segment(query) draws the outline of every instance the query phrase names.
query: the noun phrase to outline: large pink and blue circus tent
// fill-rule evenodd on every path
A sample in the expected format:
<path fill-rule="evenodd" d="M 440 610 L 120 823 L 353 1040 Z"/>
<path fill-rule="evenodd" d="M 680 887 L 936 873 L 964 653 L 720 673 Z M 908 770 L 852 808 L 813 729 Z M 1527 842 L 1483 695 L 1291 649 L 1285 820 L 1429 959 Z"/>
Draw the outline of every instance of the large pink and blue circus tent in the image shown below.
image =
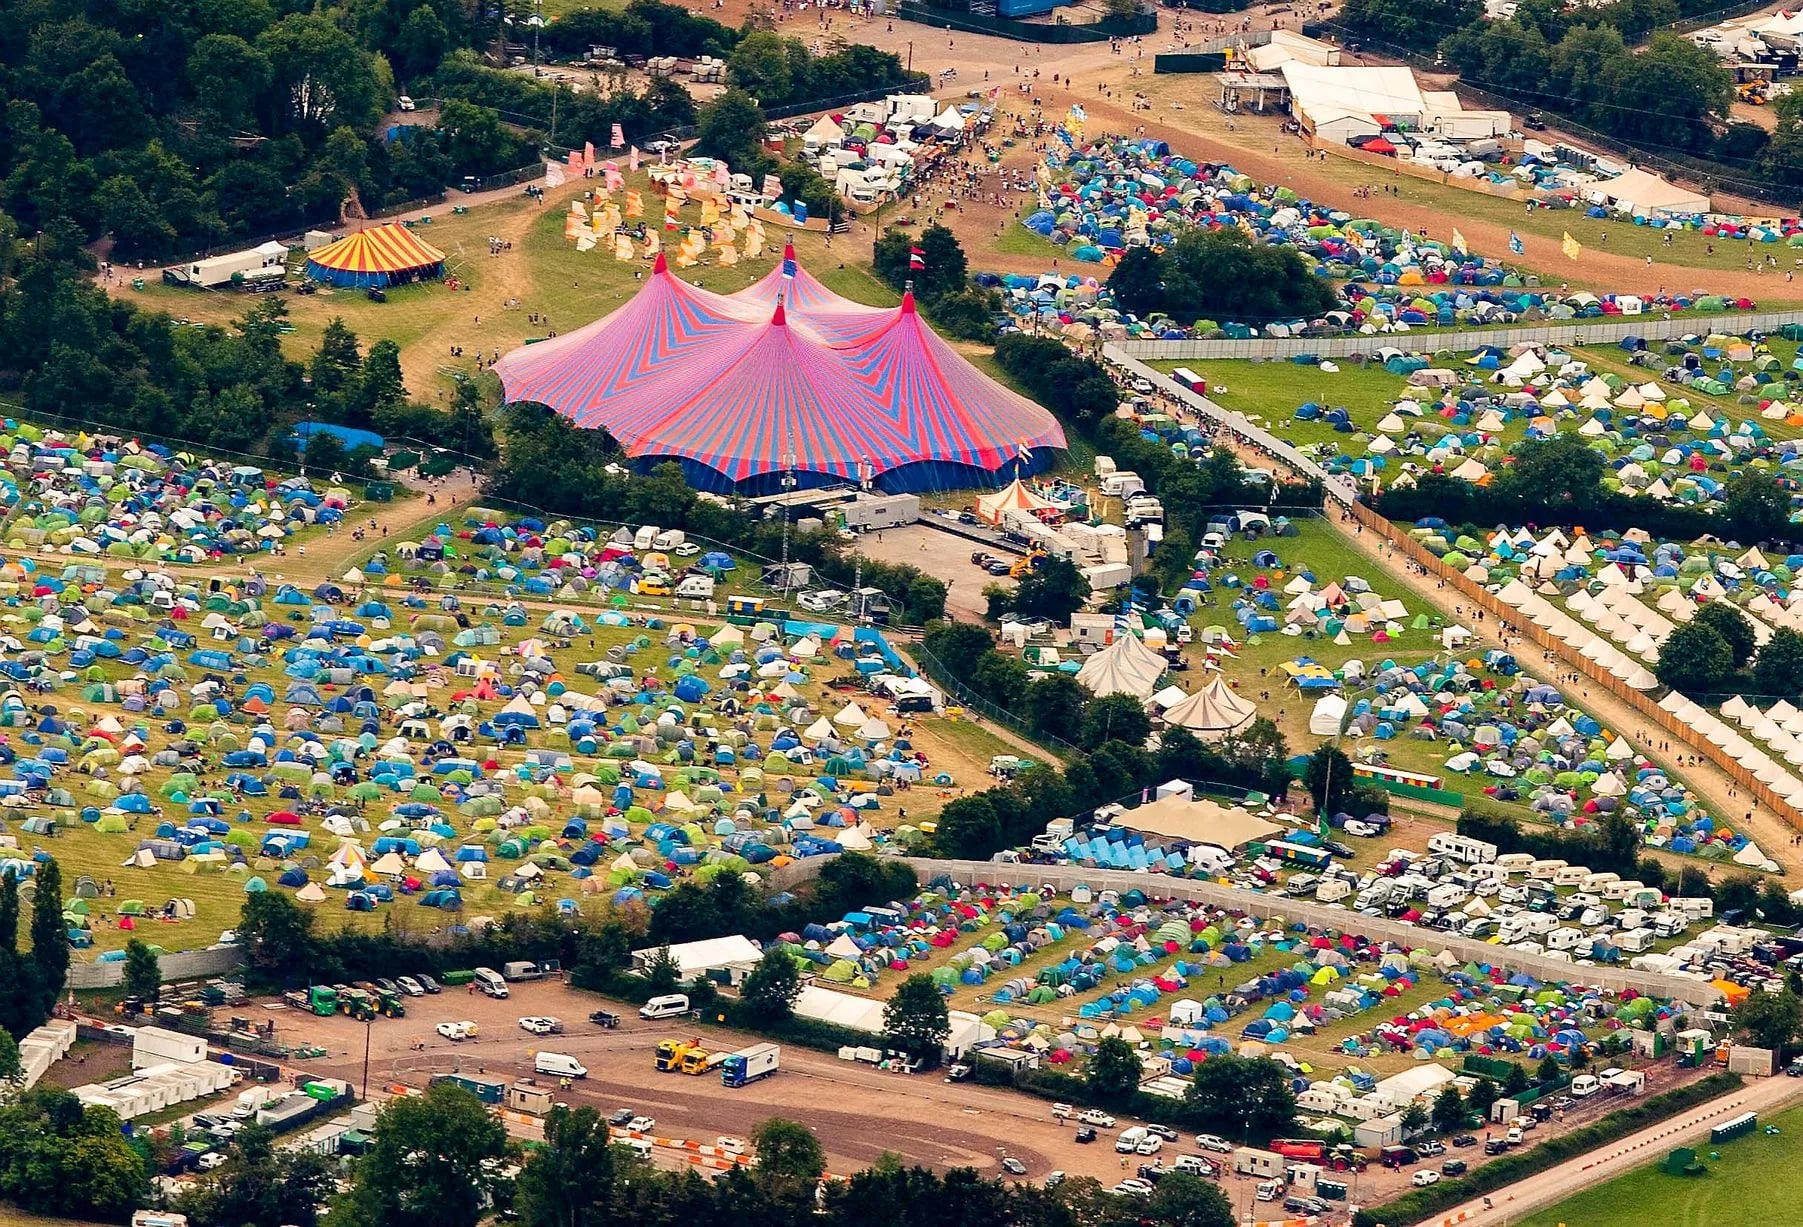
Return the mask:
<path fill-rule="evenodd" d="M 540 402 L 585 427 L 605 429 L 642 464 L 677 459 L 697 489 L 761 494 L 779 489 L 785 471 L 793 467 L 802 486 L 868 480 L 888 491 L 917 491 L 991 485 L 1045 467 L 1066 444 L 1062 428 L 1044 408 L 986 377 L 925 325 L 908 296 L 898 308 L 873 308 L 842 298 L 805 272 L 790 254 L 763 280 L 732 296 L 693 287 L 671 273 L 660 256 L 649 282 L 624 307 L 578 330 L 513 352 L 495 365 L 509 402 Z"/>

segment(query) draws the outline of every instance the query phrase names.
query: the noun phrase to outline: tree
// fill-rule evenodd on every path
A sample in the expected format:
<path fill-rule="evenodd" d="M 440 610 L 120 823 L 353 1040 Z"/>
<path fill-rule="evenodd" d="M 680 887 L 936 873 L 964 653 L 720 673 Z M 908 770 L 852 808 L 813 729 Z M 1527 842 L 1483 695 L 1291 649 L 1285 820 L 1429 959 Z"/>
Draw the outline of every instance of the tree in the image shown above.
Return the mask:
<path fill-rule="evenodd" d="M 271 86 L 282 102 L 277 113 L 285 128 L 291 125 L 323 131 L 343 125 L 358 129 L 373 123 L 378 114 L 379 88 L 375 59 L 325 13 L 291 13 L 260 35 L 255 48 L 271 65 Z"/>
<path fill-rule="evenodd" d="M 23 1075 L 22 1061 L 17 1043 L 8 1032 L 0 1029 L 0 1086 L 9 1087 L 16 1085 Z"/>
<path fill-rule="evenodd" d="M 222 131 L 233 130 L 252 124 L 255 104 L 269 84 L 271 69 L 268 59 L 241 37 L 227 33 L 208 33 L 195 43 L 188 59 L 187 74 L 201 106 L 212 112 Z"/>
<path fill-rule="evenodd" d="M 1602 97 L 1609 101 L 1596 107 L 1611 133 L 1625 140 L 1653 141 L 1679 148 L 1700 149 L 1706 146 L 1711 136 L 1711 123 L 1727 115 L 1734 96 L 1731 74 L 1714 53 L 1671 31 L 1662 31 L 1652 37 L 1644 51 L 1613 60 L 1604 68 Z"/>
<path fill-rule="evenodd" d="M 1171 1171 L 1158 1181 L 1147 1204 L 1149 1220 L 1163 1227 L 1234 1227 L 1237 1221 L 1231 1200 L 1218 1185 L 1181 1171 Z"/>
<path fill-rule="evenodd" d="M 0 985 L 6 986 L 0 993 L 0 1027 L 17 1039 L 25 1036 L 43 1021 L 38 1009 L 40 998 L 37 986 L 35 965 L 18 951 L 18 933 L 20 909 L 17 877 L 11 873 L 0 874 Z"/>
<path fill-rule="evenodd" d="M 154 1006 L 159 999 L 161 979 L 159 957 L 155 950 L 139 939 L 133 938 L 127 944 L 123 980 L 123 987 L 128 996 L 137 997 L 148 1006 Z"/>
<path fill-rule="evenodd" d="M 1753 627 L 1746 615 L 1725 600 L 1708 601 L 1694 615 L 1693 622 L 1709 627 L 1719 634 L 1730 649 L 1732 668 L 1736 670 L 1744 668 L 1752 657 L 1757 645 Z"/>
<path fill-rule="evenodd" d="M 641 973 L 646 984 L 653 994 L 670 994 L 677 989 L 681 980 L 681 970 L 667 943 L 658 947 L 647 962 Z"/>
<path fill-rule="evenodd" d="M 754 1130 L 751 1139 L 757 1159 L 756 1177 L 760 1185 L 779 1196 L 805 1190 L 811 1193 L 825 1170 L 826 1160 L 823 1145 L 808 1127 L 780 1117 L 771 1117 Z"/>
<path fill-rule="evenodd" d="M 891 1047 L 901 1050 L 930 1067 L 938 1064 L 942 1057 L 944 1044 L 949 1034 L 948 1006 L 930 975 L 916 974 L 908 977 L 898 988 L 884 1009 L 884 1041 Z"/>
<path fill-rule="evenodd" d="M 1040 672 L 1029 684 L 1022 710 L 1031 733 L 1036 739 L 1075 742 L 1079 737 L 1090 693 L 1068 674 Z"/>
<path fill-rule="evenodd" d="M 728 80 L 732 87 L 743 91 L 762 105 L 778 106 L 790 99 L 793 83 L 786 43 L 794 40 L 785 40 L 773 32 L 758 31 L 749 34 L 740 41 L 727 61 Z"/>
<path fill-rule="evenodd" d="M 1317 813 L 1330 816 L 1343 810 L 1352 794 L 1355 783 L 1350 759 L 1333 744 L 1323 744 L 1307 761 L 1302 781 L 1312 800 Z"/>
<path fill-rule="evenodd" d="M 1729 534 L 1745 543 L 1788 542 L 1798 534 L 1791 520 L 1792 498 L 1769 471 L 1747 467 L 1728 482 L 1718 514 L 1725 518 Z"/>
<path fill-rule="evenodd" d="M 1142 317 L 1161 311 L 1163 307 L 1163 268 L 1158 254 L 1149 247 L 1129 247 L 1110 275 L 1107 285 L 1119 305 L 1125 310 Z"/>
<path fill-rule="evenodd" d="M 474 1094 L 452 1083 L 430 1085 L 423 1095 L 389 1100 L 378 1117 L 373 1144 L 355 1169 L 343 1213 L 361 1227 L 475 1227 L 483 1212 L 486 1194 L 494 1188 L 496 1177 L 488 1166 L 507 1152 L 506 1128 Z"/>
<path fill-rule="evenodd" d="M 1000 821 L 989 796 L 983 792 L 956 798 L 946 804 L 938 817 L 938 830 L 934 837 L 935 846 L 942 855 L 953 858 L 979 860 L 987 858 L 1002 846 L 1003 838 Z"/>
<path fill-rule="evenodd" d="M 1440 1092 L 1434 1103 L 1431 1112 L 1433 1126 L 1442 1133 L 1454 1132 L 1463 1127 L 1467 1112 L 1467 1104 L 1455 1085 L 1449 1084 Z"/>
<path fill-rule="evenodd" d="M 1085 1083 L 1094 1096 L 1106 1102 L 1121 1102 L 1137 1091 L 1141 1080 L 1142 1066 L 1133 1045 L 1118 1037 L 1108 1037 L 1101 1040 L 1095 1052 L 1088 1060 L 1084 1073 Z"/>
<path fill-rule="evenodd" d="M 772 943 L 763 953 L 758 963 L 747 976 L 741 988 L 742 1007 L 755 1021 L 769 1023 L 786 1021 L 791 1015 L 794 1003 L 800 991 L 800 975 L 794 959 L 779 943 Z"/>
<path fill-rule="evenodd" d="M 1067 625 L 1072 614 L 1081 608 L 1090 596 L 1090 584 L 1073 562 L 1064 558 L 1049 556 L 1043 558 L 1019 580 L 1013 604 L 1015 611 L 1024 615 L 1043 617 L 1060 625 Z"/>
<path fill-rule="evenodd" d="M 1399 44 L 1412 50 L 1431 51 L 1450 32 L 1473 24 L 1483 16 L 1483 7 L 1479 0 L 1349 0 L 1340 11 L 1339 21 L 1362 38 L 1388 44 Z"/>
<path fill-rule="evenodd" d="M 1530 1089 L 1533 1083 L 1525 1067 L 1519 1063 L 1512 1063 L 1503 1081 L 1503 1091 L 1510 1096 Z"/>
<path fill-rule="evenodd" d="M 1732 1013 L 1733 1025 L 1750 1038 L 1755 1046 L 1770 1049 L 1781 1057 L 1788 1046 L 1795 1042 L 1803 1028 L 1803 1000 L 1787 988 L 1779 993 L 1751 992 Z"/>
<path fill-rule="evenodd" d="M 1184 1101 L 1189 1117 L 1196 1126 L 1232 1139 L 1262 1140 L 1286 1134 L 1294 1128 L 1296 1104 L 1286 1068 L 1267 1058 L 1250 1058 L 1228 1055 L 1211 1057 L 1198 1065 Z"/>
<path fill-rule="evenodd" d="M 70 958 L 66 924 L 63 918 L 64 893 L 60 865 L 53 857 L 42 863 L 37 870 L 30 928 L 31 956 L 38 999 L 38 1013 L 47 1018 L 56 1005 L 65 985 Z"/>
<path fill-rule="evenodd" d="M 530 1152 L 517 1180 L 516 1208 L 524 1227 L 598 1227 L 607 1221 L 607 1206 L 613 1192 L 613 1162 L 610 1129 L 594 1108 L 583 1107 L 574 1110 L 559 1104 L 548 1113 L 544 1122 L 545 1143 Z"/>
<path fill-rule="evenodd" d="M 1426 1130 L 1431 1122 L 1430 1113 L 1418 1103 L 1412 1101 L 1403 1112 L 1400 1122 L 1404 1138 L 1415 1136 Z"/>
<path fill-rule="evenodd" d="M 1107 282 L 1112 291 L 1118 284 L 1135 301 L 1187 323 L 1206 318 L 1252 322 L 1316 315 L 1333 307 L 1333 292 L 1292 249 L 1256 244 L 1240 231 L 1197 228 L 1182 230 L 1162 255 L 1139 255 L 1147 249 L 1133 249 Z"/>
<path fill-rule="evenodd" d="M 1151 722 L 1143 703 L 1133 694 L 1116 693 L 1090 700 L 1084 715 L 1081 745 L 1092 751 L 1109 741 L 1118 741 L 1135 746 L 1143 746 L 1151 733 Z"/>
<path fill-rule="evenodd" d="M 1700 610 L 1698 618 L 1677 627 L 1662 643 L 1654 670 L 1655 676 L 1664 685 L 1693 696 L 1703 696 L 1720 692 L 1734 671 L 1732 649 L 1719 632 L 1702 621 Z"/>
<path fill-rule="evenodd" d="M 1541 1060 L 1536 1070 L 1534 1081 L 1539 1085 L 1543 1087 L 1555 1085 L 1561 1083 L 1564 1077 L 1563 1070 L 1558 1061 L 1550 1055 Z"/>
<path fill-rule="evenodd" d="M 1469 1109 L 1483 1119 L 1488 1120 L 1491 1107 L 1499 1097 L 1499 1089 L 1495 1083 L 1486 1078 L 1478 1078 L 1467 1095 L 1466 1102 Z M 1517 1069 L 1521 1068 L 1517 1065 L 1510 1068 Z"/>
<path fill-rule="evenodd" d="M 753 173 L 753 167 L 761 165 L 764 158 L 761 149 L 766 133 L 765 116 L 756 101 L 742 90 L 728 89 L 700 109 L 698 116 L 698 135 L 693 153 L 721 159 L 743 173 Z"/>
<path fill-rule="evenodd" d="M 1542 509 L 1543 520 L 1564 523 L 1595 507 L 1603 495 L 1602 479 L 1605 467 L 1604 455 L 1574 433 L 1564 433 L 1537 440 L 1526 440 L 1511 450 L 1511 463 L 1500 472 L 1492 486 L 1496 494 Z"/>
<path fill-rule="evenodd" d="M 334 1165 L 325 1156 L 303 1149 L 275 1148 L 273 1134 L 265 1127 L 250 1123 L 233 1139 L 233 1162 L 202 1180 L 200 1186 L 182 1194 L 174 1208 L 187 1215 L 193 1227 L 314 1227 L 319 1220 L 318 1207 L 328 1201 L 334 1191 Z"/>
<path fill-rule="evenodd" d="M 1803 634 L 1787 627 L 1779 627 L 1760 650 L 1754 660 L 1751 678 L 1753 691 L 1764 698 L 1795 699 L 1803 694 Z"/>
<path fill-rule="evenodd" d="M 314 953 L 313 916 L 299 907 L 290 896 L 279 892 L 267 891 L 249 895 L 243 905 L 237 930 L 240 944 L 246 948 L 251 966 L 266 979 L 282 987 L 303 982 Z"/>
<path fill-rule="evenodd" d="M 477 106 L 455 99 L 446 99 L 441 110 L 436 130 L 445 138 L 444 148 L 455 170 L 466 174 L 487 175 L 508 169 L 519 149 L 519 142 L 503 125 L 498 111 L 488 107 Z"/>

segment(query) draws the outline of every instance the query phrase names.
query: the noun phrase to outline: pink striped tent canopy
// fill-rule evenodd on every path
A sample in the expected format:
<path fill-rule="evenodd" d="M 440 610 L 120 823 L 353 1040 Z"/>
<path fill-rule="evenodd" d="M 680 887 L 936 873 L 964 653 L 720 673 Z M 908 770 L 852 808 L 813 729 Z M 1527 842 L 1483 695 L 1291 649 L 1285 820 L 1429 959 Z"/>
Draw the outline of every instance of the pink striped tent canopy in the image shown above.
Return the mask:
<path fill-rule="evenodd" d="M 735 295 L 718 295 L 676 278 L 660 255 L 651 278 L 628 304 L 579 330 L 511 352 L 496 365 L 508 402 L 540 402 L 582 426 L 607 430 L 629 455 L 646 463 L 677 459 L 698 488 L 753 493 L 777 489 L 790 461 L 805 486 L 871 478 L 885 490 L 920 490 L 988 486 L 1046 466 L 1066 444 L 1062 427 L 1044 408 L 986 377 L 925 325 L 908 294 L 898 308 L 872 308 L 841 297 L 794 264 L 792 250 L 770 275 Z"/>

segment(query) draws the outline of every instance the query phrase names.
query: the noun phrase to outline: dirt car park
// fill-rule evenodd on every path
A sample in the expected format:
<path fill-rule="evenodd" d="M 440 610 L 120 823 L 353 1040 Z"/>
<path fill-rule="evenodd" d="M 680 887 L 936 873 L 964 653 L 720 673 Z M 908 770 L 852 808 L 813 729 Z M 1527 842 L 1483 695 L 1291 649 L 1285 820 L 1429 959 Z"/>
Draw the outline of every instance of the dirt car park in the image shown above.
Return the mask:
<path fill-rule="evenodd" d="M 380 1099 L 390 1083 L 423 1089 L 434 1074 L 457 1072 L 507 1081 L 534 1076 L 532 1054 L 542 1049 L 571 1055 L 588 1068 L 588 1076 L 557 1092 L 560 1101 L 609 1113 L 623 1107 L 656 1119 L 656 1136 L 711 1144 L 721 1134 L 745 1137 L 774 1114 L 802 1121 L 822 1138 L 833 1173 L 851 1173 L 892 1151 L 907 1163 L 939 1168 L 970 1166 L 999 1177 L 1004 1155 L 1026 1166 L 1025 1182 L 1041 1183 L 1053 1169 L 1114 1184 L 1153 1159 L 1117 1156 L 1111 1144 L 1116 1131 L 1100 1130 L 1094 1144 L 1075 1144 L 1076 1120 L 1055 1121 L 1050 1102 L 967 1082 L 948 1084 L 938 1072 L 911 1076 L 839 1060 L 828 1054 L 785 1044 L 780 1074 L 739 1089 L 724 1088 L 715 1074 L 693 1077 L 654 1071 L 653 1050 L 665 1038 L 697 1038 L 711 1049 L 735 1049 L 757 1042 L 754 1036 L 684 1020 L 641 1021 L 634 1008 L 551 982 L 514 984 L 506 1001 L 451 988 L 439 996 L 409 999 L 406 1019 L 378 1019 L 368 1027 L 344 1017 L 317 1018 L 278 1006 L 272 1011 L 282 1043 L 322 1045 L 327 1056 L 296 1063 L 308 1072 L 339 1077 L 361 1086 L 367 1033 L 371 1095 Z M 1454 1156 L 1475 1165 L 1484 1159 L 1475 1145 L 1396 1172 L 1373 1165 L 1353 1182 L 1351 1205 L 1371 1204 L 1406 1191 L 1415 1171 L 1433 1169 Z M 1600 1096 L 1584 1101 L 1528 1135 L 1532 1142 L 1592 1120 L 1617 1106 Z M 1244 1212 L 1252 1208 L 1255 1180 L 1224 1175 L 1219 1182 Z M 553 1016 L 564 1025 L 563 1033 L 539 1038 L 519 1028 L 521 1016 Z M 438 1022 L 466 1020 L 478 1024 L 475 1037 L 454 1042 L 436 1033 Z M 1648 1069 L 1648 1094 L 1668 1088 L 1677 1072 L 1666 1063 Z M 1156 1157 L 1168 1168 L 1182 1154 L 1201 1153 L 1187 1134 Z M 616 1030 L 589 1023 L 588 1014 L 604 1006 L 621 1016 Z M 1135 1123 L 1123 1116 L 1116 1129 Z"/>
<path fill-rule="evenodd" d="M 862 535 L 858 538 L 857 551 L 872 559 L 913 565 L 948 583 L 946 603 L 948 613 L 964 620 L 977 620 L 984 616 L 986 608 L 983 590 L 988 584 L 1009 582 L 1005 577 L 998 579 L 971 563 L 971 554 L 982 546 L 966 537 L 944 531 L 932 524 L 931 518 L 918 523 Z M 1014 556 L 990 547 L 988 552 L 1012 561 Z"/>

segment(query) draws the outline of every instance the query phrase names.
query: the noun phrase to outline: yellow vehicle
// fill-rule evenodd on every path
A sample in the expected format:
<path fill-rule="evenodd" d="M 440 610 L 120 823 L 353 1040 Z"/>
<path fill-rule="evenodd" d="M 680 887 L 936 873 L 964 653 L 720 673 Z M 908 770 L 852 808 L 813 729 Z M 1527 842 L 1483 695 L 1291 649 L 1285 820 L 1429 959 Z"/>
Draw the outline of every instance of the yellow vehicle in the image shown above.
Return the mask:
<path fill-rule="evenodd" d="M 686 1055 L 696 1047 L 689 1041 L 683 1040 L 667 1039 L 659 1043 L 655 1051 L 654 1068 L 660 1072 L 678 1072 Z"/>
<path fill-rule="evenodd" d="M 696 1076 L 704 1074 L 720 1059 L 699 1046 L 690 1046 L 683 1055 L 681 1063 L 681 1072 L 686 1075 Z"/>
<path fill-rule="evenodd" d="M 637 591 L 640 596 L 669 596 L 671 592 L 669 584 L 662 580 L 648 580 L 639 581 Z"/>

